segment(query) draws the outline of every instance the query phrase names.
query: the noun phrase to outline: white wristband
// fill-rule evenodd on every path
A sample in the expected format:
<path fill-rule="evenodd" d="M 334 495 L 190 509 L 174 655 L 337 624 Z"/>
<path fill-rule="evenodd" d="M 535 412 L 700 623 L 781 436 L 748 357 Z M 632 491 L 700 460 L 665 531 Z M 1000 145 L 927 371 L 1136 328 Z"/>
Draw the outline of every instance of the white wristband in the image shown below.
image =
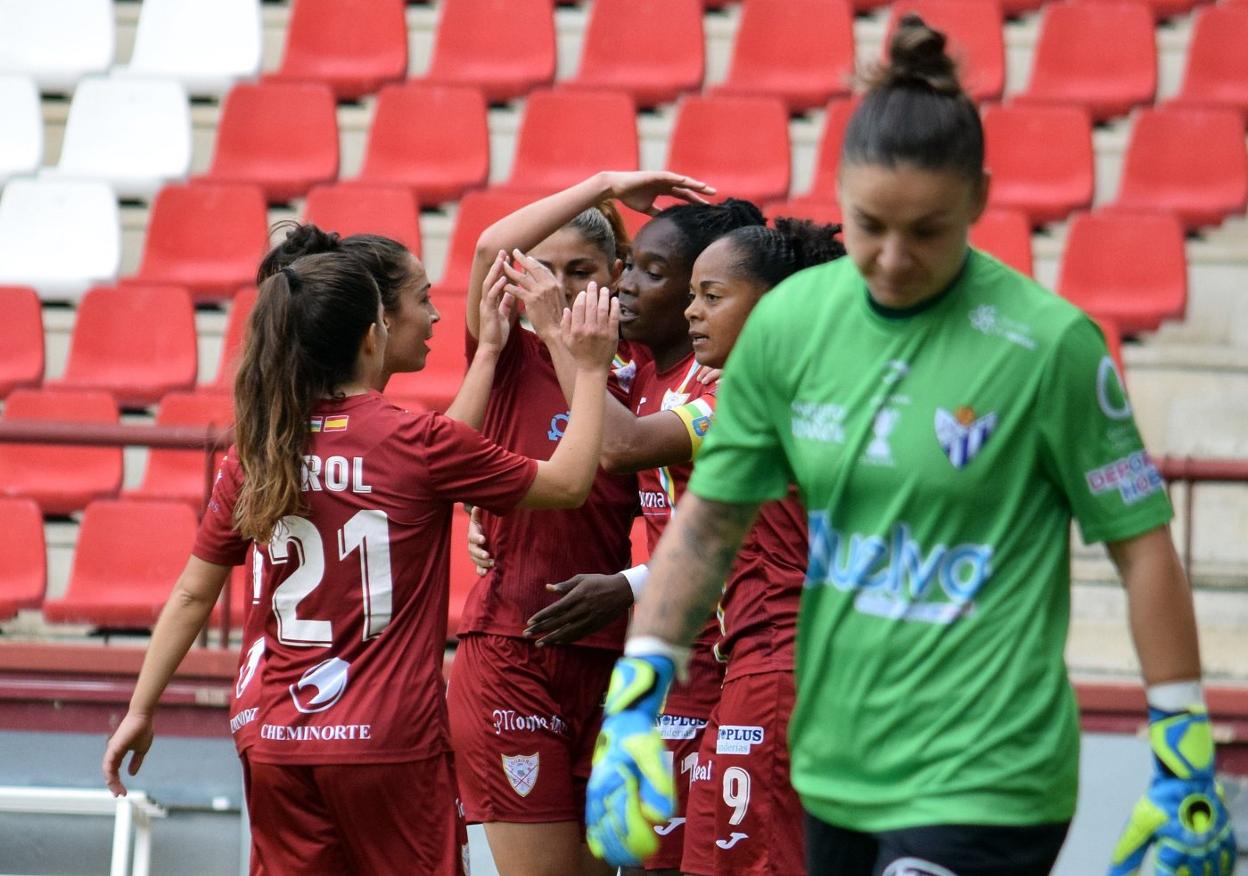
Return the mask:
<path fill-rule="evenodd" d="M 1189 680 L 1172 682 L 1149 686 L 1146 690 L 1146 696 L 1149 707 L 1168 712 L 1184 712 L 1193 707 L 1205 708 L 1202 684 L 1199 680 Z"/>
<path fill-rule="evenodd" d="M 620 573 L 625 577 L 632 592 L 634 603 L 639 602 L 646 582 L 648 578 L 649 570 L 647 565 L 643 564 L 624 570 Z"/>
<path fill-rule="evenodd" d="M 634 636 L 627 640 L 624 651 L 624 656 L 633 657 L 643 657 L 658 656 L 665 657 L 673 662 L 677 679 L 683 682 L 688 678 L 688 663 L 691 649 L 674 645 L 656 636 Z"/>

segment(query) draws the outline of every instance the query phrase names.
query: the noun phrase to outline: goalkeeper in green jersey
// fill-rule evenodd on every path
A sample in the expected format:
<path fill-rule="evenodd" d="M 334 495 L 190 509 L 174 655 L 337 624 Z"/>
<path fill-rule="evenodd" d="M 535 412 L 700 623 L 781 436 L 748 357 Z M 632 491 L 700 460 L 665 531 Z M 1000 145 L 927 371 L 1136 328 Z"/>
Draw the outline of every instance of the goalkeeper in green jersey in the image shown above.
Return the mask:
<path fill-rule="evenodd" d="M 942 36 L 911 15 L 898 24 L 887 64 L 876 70 L 845 134 L 838 189 L 848 258 L 800 272 L 769 293 L 752 313 L 724 370 L 716 415 L 680 510 L 658 547 L 612 691 L 588 795 L 588 828 L 607 858 L 627 863 L 644 847 L 650 823 L 666 817 L 669 793 L 650 723 L 759 506 L 797 485 L 808 514 L 810 550 L 798 624 L 795 709 L 789 728 L 791 779 L 806 812 L 808 872 L 841 876 L 1037 876 L 1051 872 L 1074 811 L 1078 768 L 1078 711 L 1063 660 L 1070 606 L 1070 523 L 1076 520 L 1086 542 L 1105 542 L 1128 592 L 1129 622 L 1148 692 L 1155 777 L 1106 866 L 1113 876 L 1135 873 L 1151 848 L 1163 873 L 1231 874 L 1235 844 L 1214 774 L 1214 748 L 1204 701 L 1192 599 L 1167 528 L 1172 514 L 1161 478 L 1143 447 L 1120 376 L 1095 323 L 1071 305 L 966 242 L 989 197 L 981 119 L 958 82 Z"/>

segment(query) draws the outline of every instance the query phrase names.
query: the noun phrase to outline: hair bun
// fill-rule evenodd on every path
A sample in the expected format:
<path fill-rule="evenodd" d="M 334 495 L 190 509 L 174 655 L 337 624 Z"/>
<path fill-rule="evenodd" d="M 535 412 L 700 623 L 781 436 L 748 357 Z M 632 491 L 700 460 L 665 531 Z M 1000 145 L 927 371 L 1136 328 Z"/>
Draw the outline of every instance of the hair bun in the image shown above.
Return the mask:
<path fill-rule="evenodd" d="M 897 22 L 889 48 L 889 63 L 877 71 L 877 76 L 868 84 L 873 88 L 925 86 L 938 93 L 954 96 L 962 94 L 955 63 L 946 51 L 946 38 L 943 32 L 932 29 L 916 14 L 908 13 Z"/>
<path fill-rule="evenodd" d="M 733 198 L 728 198 L 720 204 L 732 218 L 734 227 L 753 225 L 764 225 L 766 221 L 764 215 L 759 207 L 749 200 Z"/>

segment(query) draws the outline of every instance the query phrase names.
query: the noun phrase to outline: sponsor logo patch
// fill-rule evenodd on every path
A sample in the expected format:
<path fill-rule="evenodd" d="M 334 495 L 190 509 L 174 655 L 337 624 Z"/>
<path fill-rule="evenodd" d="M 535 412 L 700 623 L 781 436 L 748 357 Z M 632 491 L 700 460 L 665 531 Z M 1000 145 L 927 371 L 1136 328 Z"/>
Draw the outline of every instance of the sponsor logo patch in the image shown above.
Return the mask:
<path fill-rule="evenodd" d="M 721 755 L 744 755 L 750 753 L 754 745 L 761 745 L 765 737 L 765 729 L 759 726 L 724 725 L 719 727 L 716 745 L 716 754 Z"/>
<path fill-rule="evenodd" d="M 1095 497 L 1116 490 L 1125 504 L 1133 504 L 1164 488 L 1164 481 L 1146 451 L 1140 450 L 1125 457 L 1085 473 L 1085 478 L 1090 491 Z"/>
<path fill-rule="evenodd" d="M 1030 334 L 1030 328 L 1024 324 L 1001 315 L 997 307 L 993 305 L 980 305 L 970 312 L 969 318 L 972 328 L 988 336 L 999 337 L 1025 349 L 1034 350 L 1038 346 Z"/>
<path fill-rule="evenodd" d="M 340 658 L 332 657 L 307 670 L 296 683 L 291 685 L 289 689 L 296 708 L 300 713 L 309 714 L 326 711 L 339 701 L 347 687 L 349 679 L 349 664 Z"/>
<path fill-rule="evenodd" d="M 844 422 L 847 412 L 845 405 L 795 401 L 791 406 L 791 430 L 793 437 L 826 443 L 845 444 Z"/>
<path fill-rule="evenodd" d="M 501 756 L 503 771 L 510 785 L 519 796 L 525 797 L 533 790 L 538 776 L 540 765 L 540 752 L 529 755 Z"/>
<path fill-rule="evenodd" d="M 247 653 L 246 661 L 240 669 L 235 689 L 236 697 L 242 697 L 243 693 L 250 683 L 265 652 L 265 641 L 262 636 L 252 644 Z"/>
<path fill-rule="evenodd" d="M 695 738 L 698 733 L 708 725 L 706 720 L 674 715 L 660 714 L 656 722 L 656 728 L 661 738 L 668 740 L 686 740 Z"/>
<path fill-rule="evenodd" d="M 1128 420 L 1132 415 L 1132 408 L 1125 392 L 1124 383 L 1112 356 L 1107 355 L 1099 362 L 1096 383 L 1096 393 L 1099 407 L 1107 418 L 1117 421 Z"/>
<path fill-rule="evenodd" d="M 547 436 L 548 440 L 553 441 L 557 441 L 563 437 L 570 419 L 570 414 L 566 412 L 557 414 L 551 419 Z"/>
<path fill-rule="evenodd" d="M 939 444 L 953 466 L 957 469 L 961 469 L 974 459 L 994 430 L 998 419 L 995 411 L 978 418 L 973 408 L 961 405 L 953 413 L 943 408 L 937 408 L 935 414 L 935 431 Z"/>

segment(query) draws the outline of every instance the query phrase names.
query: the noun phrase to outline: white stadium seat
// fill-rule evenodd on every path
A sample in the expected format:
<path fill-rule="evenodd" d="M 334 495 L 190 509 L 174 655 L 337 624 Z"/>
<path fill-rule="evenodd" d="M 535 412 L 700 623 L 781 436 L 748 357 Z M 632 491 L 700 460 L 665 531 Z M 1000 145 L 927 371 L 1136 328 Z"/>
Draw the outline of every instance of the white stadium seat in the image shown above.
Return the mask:
<path fill-rule="evenodd" d="M 184 179 L 190 171 L 192 149 L 192 131 L 189 98 L 178 81 L 124 76 L 85 78 L 78 86 L 70 106 L 59 164 L 44 174 L 52 177 L 102 181 L 111 185 L 119 197 L 150 199 L 165 181 Z"/>
<path fill-rule="evenodd" d="M 133 55 L 125 72 L 176 78 L 195 96 L 221 96 L 239 79 L 256 77 L 260 72 L 262 27 L 260 0 L 145 0 L 140 10 Z"/>
<path fill-rule="evenodd" d="M 9 181 L 0 195 L 0 284 L 32 285 L 43 299 L 63 300 L 79 298 L 92 284 L 115 279 L 120 268 L 121 240 L 119 208 L 112 190 L 106 183 L 18 178 Z"/>
<path fill-rule="evenodd" d="M 0 74 L 0 119 L 5 120 L 0 127 L 0 186 L 9 177 L 33 172 L 40 166 L 43 153 L 43 124 L 39 92 L 33 79 L 25 76 Z"/>
<path fill-rule="evenodd" d="M 114 10 L 111 0 L 0 0 L 0 73 L 16 73 L 32 76 L 42 91 L 69 93 L 84 75 L 105 71 L 113 64 L 115 51 Z"/>

